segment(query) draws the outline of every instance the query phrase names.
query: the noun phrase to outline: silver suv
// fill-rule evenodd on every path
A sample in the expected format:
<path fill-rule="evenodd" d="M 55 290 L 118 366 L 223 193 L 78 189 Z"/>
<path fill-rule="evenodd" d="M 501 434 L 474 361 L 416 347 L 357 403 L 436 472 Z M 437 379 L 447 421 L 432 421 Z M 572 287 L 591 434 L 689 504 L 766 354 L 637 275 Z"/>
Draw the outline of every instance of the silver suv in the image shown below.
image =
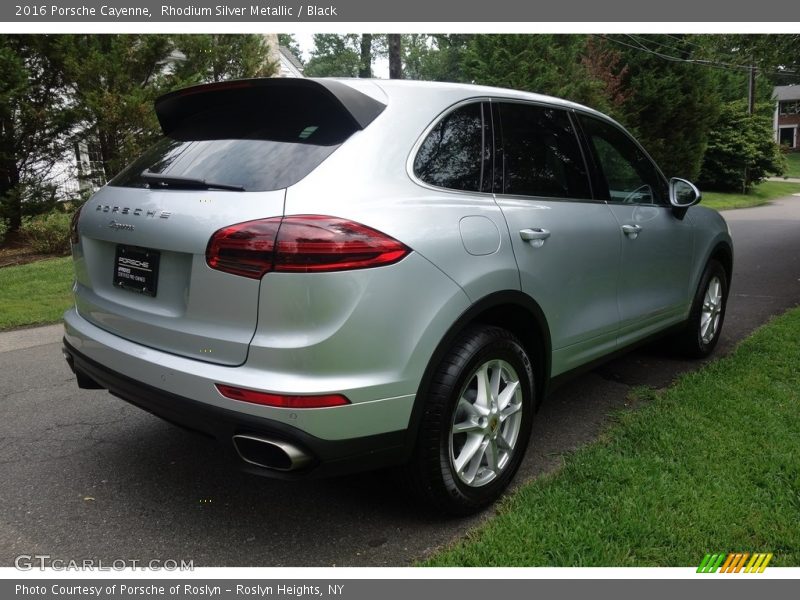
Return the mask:
<path fill-rule="evenodd" d="M 164 138 L 89 200 L 73 223 L 76 306 L 65 314 L 64 353 L 82 388 L 102 388 L 175 424 L 214 436 L 247 471 L 291 479 L 403 464 L 409 483 L 427 502 L 454 514 L 474 511 L 497 499 L 514 475 L 528 445 L 535 409 L 557 380 L 635 343 L 669 331 L 689 356 L 710 354 L 720 335 L 732 269 L 732 242 L 724 219 L 714 211 L 695 206 L 701 195 L 689 181 L 665 178 L 640 145 L 612 120 L 586 107 L 546 96 L 477 86 L 402 81 L 269 79 L 202 85 L 164 95 L 155 104 Z"/>

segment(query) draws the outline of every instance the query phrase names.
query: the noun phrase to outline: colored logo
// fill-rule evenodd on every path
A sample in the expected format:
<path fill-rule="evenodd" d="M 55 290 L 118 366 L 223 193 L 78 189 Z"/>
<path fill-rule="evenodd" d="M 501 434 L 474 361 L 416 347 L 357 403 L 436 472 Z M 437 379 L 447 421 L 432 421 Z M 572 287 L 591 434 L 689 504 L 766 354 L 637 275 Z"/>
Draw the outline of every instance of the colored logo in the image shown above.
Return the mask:
<path fill-rule="evenodd" d="M 718 554 L 706 554 L 698 567 L 696 572 L 701 573 L 737 573 L 741 572 L 746 573 L 763 573 L 773 556 L 773 553 L 720 553 Z"/>

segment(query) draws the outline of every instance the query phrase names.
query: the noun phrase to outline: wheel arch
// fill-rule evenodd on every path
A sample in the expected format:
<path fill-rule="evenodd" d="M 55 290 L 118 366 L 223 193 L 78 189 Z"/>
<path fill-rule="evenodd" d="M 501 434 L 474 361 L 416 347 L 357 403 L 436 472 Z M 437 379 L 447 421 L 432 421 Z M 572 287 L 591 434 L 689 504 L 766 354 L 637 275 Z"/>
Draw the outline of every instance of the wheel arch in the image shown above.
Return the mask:
<path fill-rule="evenodd" d="M 529 296 L 518 290 L 507 290 L 490 294 L 473 303 L 453 324 L 439 342 L 426 367 L 418 389 L 407 431 L 406 449 L 410 455 L 418 434 L 428 388 L 436 370 L 459 335 L 472 325 L 479 324 L 499 326 L 513 333 L 522 343 L 534 366 L 536 401 L 537 409 L 547 392 L 549 384 L 552 352 L 550 332 L 544 313 L 538 303 Z"/>
<path fill-rule="evenodd" d="M 723 241 L 719 241 L 712 249 L 707 259 L 706 264 L 711 260 L 717 260 L 723 267 L 726 274 L 728 291 L 730 290 L 732 277 L 733 261 L 733 251 L 731 246 L 727 243 Z"/>

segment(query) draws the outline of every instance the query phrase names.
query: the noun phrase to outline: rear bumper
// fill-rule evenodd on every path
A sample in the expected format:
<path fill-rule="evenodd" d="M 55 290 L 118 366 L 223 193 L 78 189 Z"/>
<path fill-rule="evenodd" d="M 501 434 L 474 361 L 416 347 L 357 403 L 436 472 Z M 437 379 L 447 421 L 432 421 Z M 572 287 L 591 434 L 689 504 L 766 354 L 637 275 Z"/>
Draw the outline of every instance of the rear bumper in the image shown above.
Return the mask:
<path fill-rule="evenodd" d="M 259 467 L 241 460 L 237 461 L 241 469 L 252 473 L 283 479 L 330 476 L 373 469 L 401 463 L 405 460 L 406 431 L 397 431 L 343 440 L 325 440 L 283 423 L 201 402 L 156 388 L 127 377 L 104 366 L 75 349 L 65 338 L 63 350 L 68 363 L 78 376 L 87 377 L 118 397 L 175 425 L 215 438 L 231 457 L 239 457 L 231 440 L 238 435 L 259 437 L 290 444 L 303 450 L 310 458 L 309 463 L 299 470 L 284 471 Z"/>

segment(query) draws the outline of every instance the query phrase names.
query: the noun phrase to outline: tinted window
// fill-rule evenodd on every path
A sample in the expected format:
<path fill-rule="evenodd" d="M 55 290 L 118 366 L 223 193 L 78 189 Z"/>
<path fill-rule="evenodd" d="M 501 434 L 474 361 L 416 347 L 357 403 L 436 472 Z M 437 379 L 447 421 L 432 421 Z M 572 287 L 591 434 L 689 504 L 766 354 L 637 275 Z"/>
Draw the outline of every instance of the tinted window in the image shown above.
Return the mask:
<path fill-rule="evenodd" d="M 606 198 L 612 202 L 642 204 L 665 204 L 667 200 L 667 184 L 653 163 L 626 133 L 609 123 L 589 117 L 581 116 L 581 124 L 593 148 L 603 174 L 608 189 Z"/>
<path fill-rule="evenodd" d="M 340 145 L 317 145 L 305 142 L 299 143 L 273 141 L 258 139 L 220 139 L 185 141 L 164 138 L 111 181 L 109 185 L 129 187 L 147 187 L 147 183 L 139 176 L 146 170 L 165 175 L 196 178 L 220 184 L 242 186 L 248 191 L 264 191 L 285 188 L 297 182 L 308 174 Z"/>
<path fill-rule="evenodd" d="M 490 139 L 482 103 L 473 103 L 461 107 L 444 116 L 429 134 L 421 146 L 414 161 L 414 173 L 421 181 L 435 186 L 464 191 L 480 191 L 487 187 L 490 179 L 487 166 L 489 158 Z"/>
<path fill-rule="evenodd" d="M 504 193 L 509 194 L 568 198 L 591 198 L 590 186 L 584 162 L 574 130 L 565 111 L 558 109 L 518 103 L 501 103 L 499 109 L 502 126 Z"/>

